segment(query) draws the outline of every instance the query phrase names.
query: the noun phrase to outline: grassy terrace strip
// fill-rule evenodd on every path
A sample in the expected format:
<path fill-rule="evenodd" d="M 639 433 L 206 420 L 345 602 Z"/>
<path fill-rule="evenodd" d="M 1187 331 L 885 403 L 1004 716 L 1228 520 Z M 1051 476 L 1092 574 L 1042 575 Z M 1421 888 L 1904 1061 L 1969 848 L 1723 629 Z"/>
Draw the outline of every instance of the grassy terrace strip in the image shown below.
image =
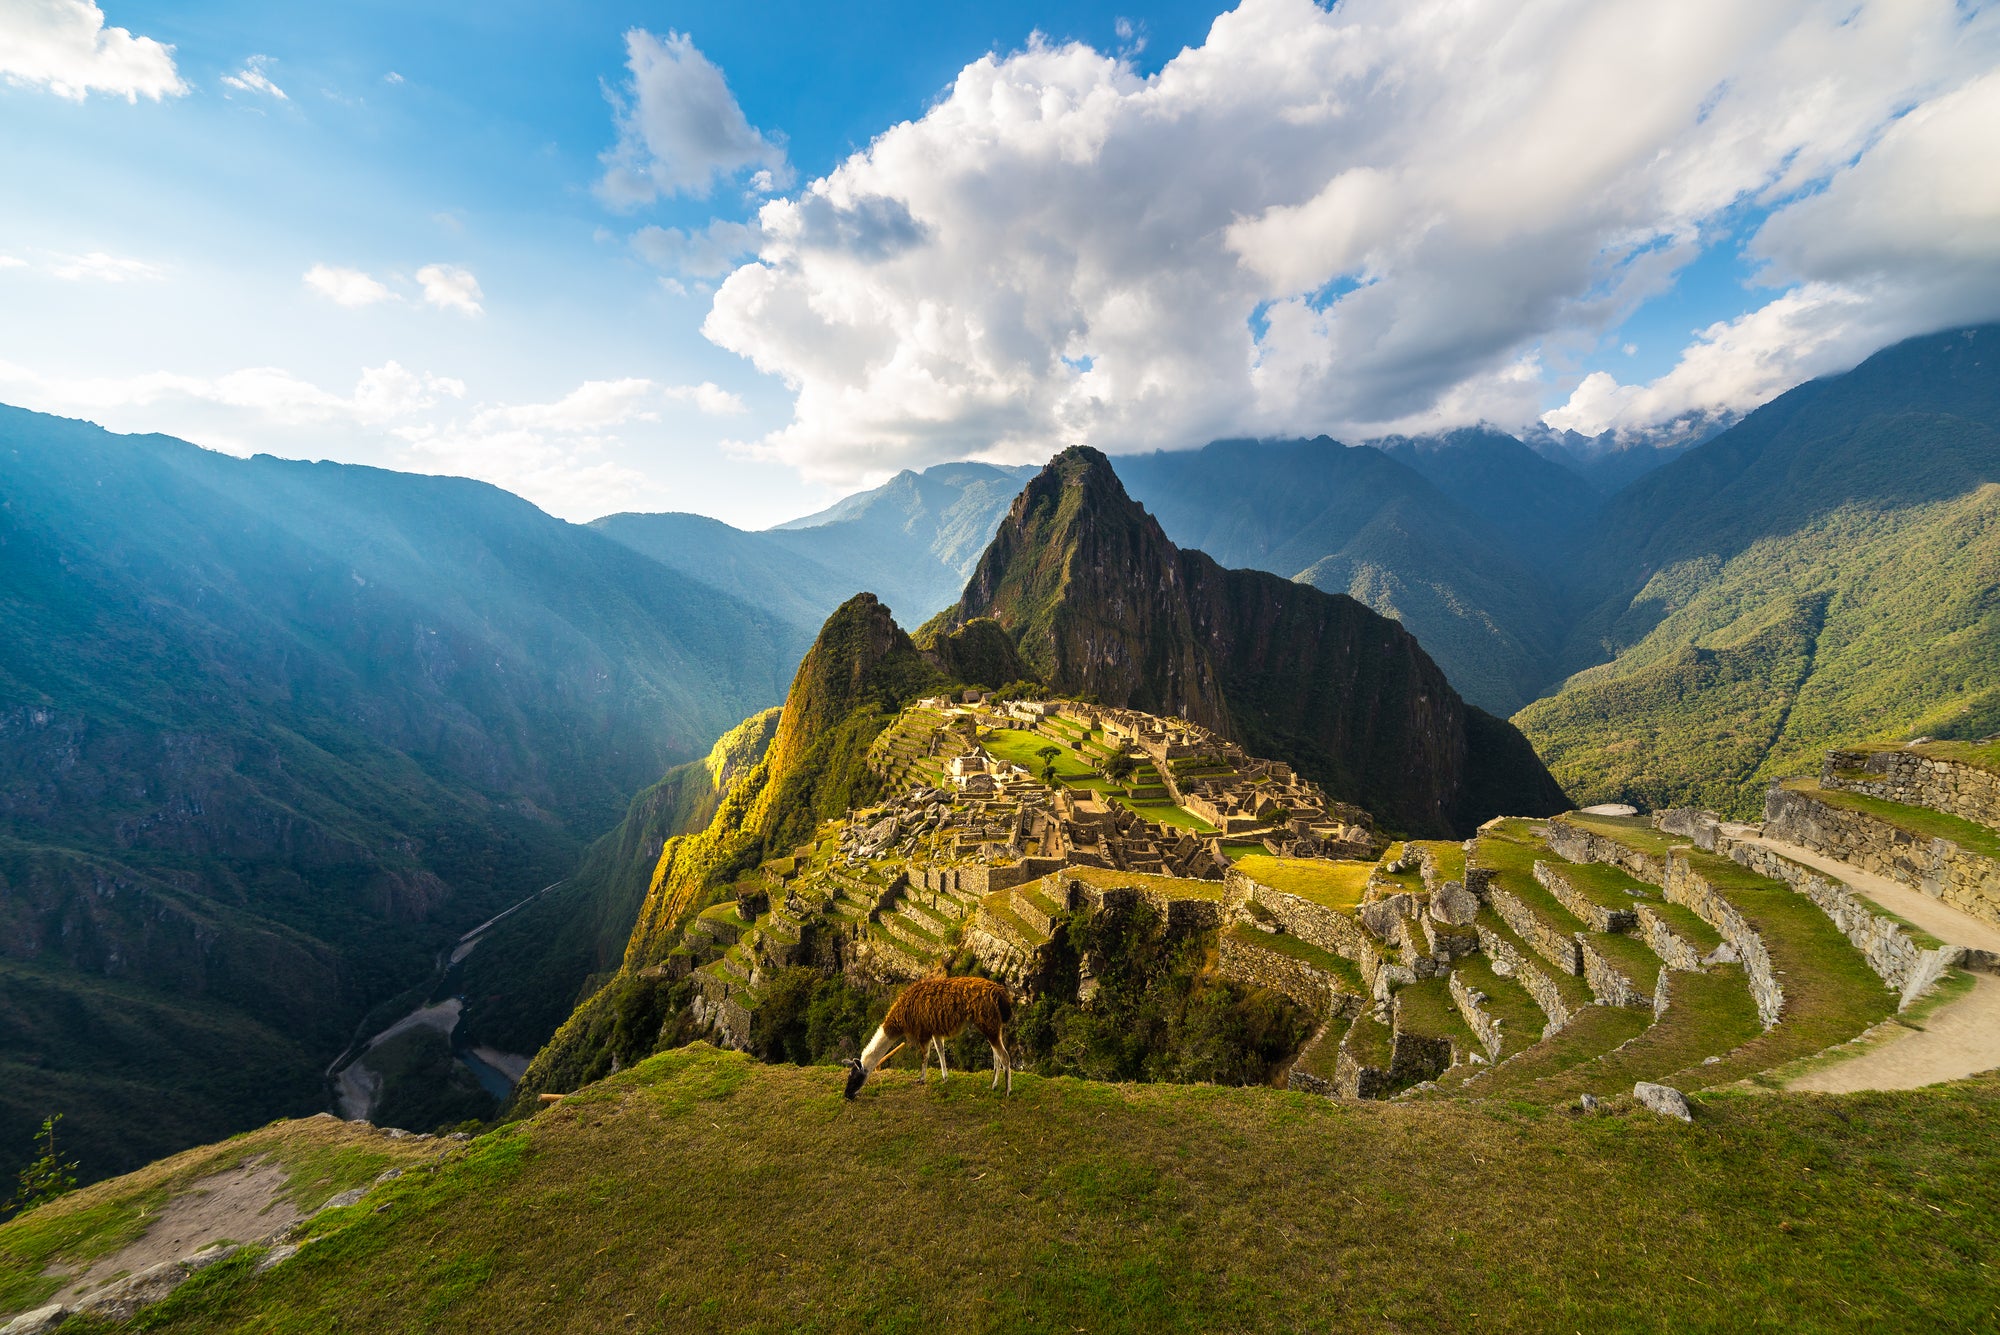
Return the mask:
<path fill-rule="evenodd" d="M 1396 993 L 1400 1024 L 1403 1029 L 1423 1036 L 1449 1038 L 1460 1055 L 1475 1052 L 1483 1053 L 1484 1049 L 1465 1021 L 1451 995 L 1447 977 L 1439 976 L 1403 986 Z"/>
<path fill-rule="evenodd" d="M 1357 907 L 1374 868 L 1370 863 L 1313 859 L 1278 858 L 1267 854 L 1252 854 L 1236 860 L 1235 867 L 1254 880 L 1275 890 L 1302 898 L 1327 908 L 1346 912 Z"/>
<path fill-rule="evenodd" d="M 1672 998 L 1669 1008 L 1642 1032 L 1621 1047 L 1542 1082 L 1534 1097 L 1556 1099 L 1589 1092 L 1602 1098 L 1629 1093 L 1636 1080 L 1662 1080 L 1671 1073 L 1688 1068 L 1699 1069 L 1708 1056 L 1723 1057 L 1737 1047 L 1756 1038 L 1761 1031 L 1755 1004 L 1740 967 L 1721 966 L 1704 973 L 1676 973 L 1671 980 Z"/>
<path fill-rule="evenodd" d="M 1226 929 L 1232 937 L 1252 947 L 1267 950 L 1299 961 L 1339 979 L 1348 992 L 1363 996 L 1368 994 L 1357 966 L 1350 961 L 1316 946 L 1288 933 L 1271 933 L 1238 922 Z"/>
<path fill-rule="evenodd" d="M 1630 910 L 1643 903 L 1656 905 L 1661 902 L 1660 889 L 1635 879 L 1619 868 L 1603 864 L 1582 864 L 1567 862 L 1550 853 L 1541 858 L 1591 901 L 1608 908 Z"/>
<path fill-rule="evenodd" d="M 1293 1068 L 1315 1076 L 1330 1085 L 1336 1080 L 1339 1046 L 1353 1022 L 1353 1015 L 1343 1014 L 1330 1020 L 1317 1042 L 1310 1043 L 1295 1062 Z"/>
<path fill-rule="evenodd" d="M 1512 893 L 1547 922 L 1567 935 L 1584 929 L 1585 925 L 1533 878 L 1533 863 L 1538 859 L 1548 860 L 1552 855 L 1538 843 L 1518 842 L 1513 839 L 1490 834 L 1479 838 L 1476 865 L 1494 870 L 1493 885 Z"/>
<path fill-rule="evenodd" d="M 1599 1057 L 1645 1032 L 1653 1020 L 1648 1012 L 1632 1008 L 1590 1005 L 1583 1008 L 1564 1030 L 1477 1078 L 1464 1083 L 1462 1092 L 1472 1098 L 1499 1098 L 1546 1102 L 1559 1095 L 1546 1093 L 1546 1080 Z"/>
<path fill-rule="evenodd" d="M 1811 901 L 1782 883 L 1759 876 L 1726 859 L 1691 851 L 1690 862 L 1760 933 L 1784 991 L 1784 1007 L 1777 1025 L 1727 1054 L 1714 1066 L 1693 1065 L 1675 1078 L 1700 1086 L 1713 1086 L 1745 1078 L 1757 1079 L 1761 1073 L 1848 1040 L 1894 1013 L 1898 998 L 1869 967 L 1861 954 Z"/>
<path fill-rule="evenodd" d="M 1822 788 L 1814 779 L 1786 782 L 1786 788 L 1808 793 L 1826 805 L 1866 815 L 1924 839 L 1942 838 L 1987 858 L 2000 860 L 2000 834 L 1987 827 L 1954 815 L 1925 808 L 1906 805 L 1862 794 Z"/>
<path fill-rule="evenodd" d="M 1390 872 L 1386 869 L 1390 864 L 1400 861 L 1405 849 L 1414 846 L 1396 842 L 1386 849 L 1374 873 L 1376 879 L 1405 891 L 1413 893 L 1421 892 L 1424 888 L 1420 873 L 1414 869 L 1402 872 Z"/>
<path fill-rule="evenodd" d="M 1459 961 L 1454 970 L 1465 983 L 1487 997 L 1482 1008 L 1501 1021 L 1503 1044 L 1502 1059 L 1540 1040 L 1547 1018 L 1528 992 L 1517 981 L 1497 975 L 1483 955 L 1471 955 Z"/>
<path fill-rule="evenodd" d="M 1647 907 L 1661 918 L 1671 930 L 1691 944 L 1705 956 L 1723 943 L 1720 933 L 1697 914 L 1683 905 L 1670 902 L 1661 897 L 1647 902 Z"/>
<path fill-rule="evenodd" d="M 1168 802 L 1151 802 L 1118 796 L 1115 800 L 1145 819 L 1203 836 L 1214 834 L 1217 828 L 1196 815 Z"/>
<path fill-rule="evenodd" d="M 1983 1261 L 2000 1241 L 2000 1204 L 1981 1149 L 2000 1135 L 2000 1084 L 1991 1079 L 1895 1096 L 1700 1099 L 1692 1128 L 1629 1107 L 1589 1117 L 1497 1104 L 1356 1105 L 1266 1089 L 1095 1084 L 1021 1076 L 1005 1105 L 974 1077 L 919 1091 L 913 1073 L 888 1072 L 844 1105 L 834 1070 L 772 1066 L 696 1049 L 656 1057 L 517 1127 L 488 1135 L 434 1173 L 405 1174 L 360 1207 L 322 1217 L 319 1242 L 276 1271 L 253 1277 L 249 1256 L 205 1272 L 148 1315 L 147 1328 L 163 1332 L 492 1331 L 1088 1330 L 1094 1332 L 1335 1329 L 1566 1330 L 1742 1328 L 1746 1313 L 1768 1313 L 1791 1329 L 1964 1329 L 1992 1322 L 1993 1286 Z"/>
<path fill-rule="evenodd" d="M 1556 968 L 1536 952 L 1490 907 L 1484 907 L 1478 914 L 1476 924 L 1497 934 L 1549 978 L 1560 995 L 1572 1010 L 1592 1004 L 1593 998 L 1584 979 Z"/>
<path fill-rule="evenodd" d="M 1428 851 L 1434 858 L 1440 880 L 1462 880 L 1466 863 L 1462 844 L 1450 841 L 1434 840 L 1410 841 L 1407 847 L 1414 850 Z"/>
<path fill-rule="evenodd" d="M 1350 1026 L 1346 1042 L 1347 1048 L 1361 1064 L 1386 1071 L 1392 1062 L 1394 1033 L 1390 1026 L 1376 1020 L 1371 1012 L 1364 1009 L 1356 1014 Z"/>
<path fill-rule="evenodd" d="M 96 1183 L 0 1226 L 0 1314 L 32 1307 L 62 1287 L 62 1280 L 42 1273 L 52 1265 L 78 1270 L 138 1239 L 167 1200 L 201 1178 L 267 1157 L 283 1166 L 289 1179 L 283 1195 L 302 1213 L 309 1213 L 337 1193 L 372 1182 L 382 1170 L 422 1161 L 439 1153 L 438 1141 L 393 1140 L 366 1127 L 322 1117 L 280 1123 L 164 1159 L 128 1175 Z"/>
<path fill-rule="evenodd" d="M 1663 858 L 1669 849 L 1687 844 L 1685 839 L 1665 834 L 1654 828 L 1644 817 L 1621 817 L 1589 815 L 1573 812 L 1561 817 L 1565 822 L 1624 844 L 1628 847 Z"/>

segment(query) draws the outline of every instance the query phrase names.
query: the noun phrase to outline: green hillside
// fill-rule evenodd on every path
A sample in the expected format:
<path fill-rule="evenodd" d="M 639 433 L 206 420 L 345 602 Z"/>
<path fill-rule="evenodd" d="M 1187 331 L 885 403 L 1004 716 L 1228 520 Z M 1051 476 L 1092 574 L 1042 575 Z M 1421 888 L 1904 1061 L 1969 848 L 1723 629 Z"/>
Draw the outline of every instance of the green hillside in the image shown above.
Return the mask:
<path fill-rule="evenodd" d="M 142 1318 L 159 1332 L 1015 1330 L 1159 1331 L 1744 1329 L 1764 1318 L 1786 1330 L 1971 1329 L 1995 1320 L 1987 1261 L 2000 1237 L 1984 1149 L 2000 1131 L 2000 1081 L 1988 1078 L 1910 1094 L 1852 1096 L 1705 1095 L 1691 1127 L 1618 1103 L 1593 1116 L 1498 1102 L 1433 1105 L 1344 1103 L 1266 1089 L 1104 1084 L 1020 1075 L 1005 1102 L 973 1078 L 920 1090 L 913 1072 L 890 1072 L 845 1104 L 834 1069 L 775 1066 L 699 1046 L 658 1056 L 313 1221 L 310 1244 L 275 1271 L 256 1275 L 257 1247 L 202 1273 Z M 60 1252 L 47 1241 L 73 1216 L 69 1247 L 86 1252 L 121 1198 L 109 1185 L 90 1216 L 63 1202 L 0 1229 L 0 1277 Z"/>
<path fill-rule="evenodd" d="M 1919 338 L 1882 353 L 1848 374 L 1802 386 L 1622 493 L 1606 510 L 1584 557 L 1580 617 L 1567 652 L 1574 664 L 1615 656 L 1575 674 L 1554 694 L 1523 709 L 1515 718 L 1578 801 L 1629 799 L 1651 806 L 1698 802 L 1743 815 L 1758 809 L 1766 781 L 1811 768 L 1826 747 L 1849 742 L 1923 735 L 1975 738 L 2000 730 L 2000 627 L 1994 599 L 2000 568 L 2000 328 Z"/>
<path fill-rule="evenodd" d="M 802 642 L 787 624 L 485 484 L 329 464 L 231 458 L 163 437 L 120 437 L 83 424 L 6 408 L 0 419 L 0 999 L 10 1040 L 0 1051 L 0 1139 L 17 1141 L 58 1108 L 89 1175 L 103 1175 L 279 1115 L 325 1106 L 321 1071 L 369 1021 L 392 1018 L 458 934 L 569 873 L 586 844 L 617 821 L 635 791 L 777 697 Z"/>

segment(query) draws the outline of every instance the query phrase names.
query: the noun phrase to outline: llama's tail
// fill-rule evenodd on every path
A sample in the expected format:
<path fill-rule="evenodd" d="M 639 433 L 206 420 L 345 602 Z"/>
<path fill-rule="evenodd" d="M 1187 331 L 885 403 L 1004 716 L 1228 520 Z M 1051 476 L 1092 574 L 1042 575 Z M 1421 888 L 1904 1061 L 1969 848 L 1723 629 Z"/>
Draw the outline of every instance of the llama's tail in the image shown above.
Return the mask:
<path fill-rule="evenodd" d="M 1010 1025 L 1012 1021 L 1013 1002 L 1010 994 L 1003 989 L 999 994 L 997 1000 L 997 1007 L 1000 1020 L 1003 1026 Z"/>

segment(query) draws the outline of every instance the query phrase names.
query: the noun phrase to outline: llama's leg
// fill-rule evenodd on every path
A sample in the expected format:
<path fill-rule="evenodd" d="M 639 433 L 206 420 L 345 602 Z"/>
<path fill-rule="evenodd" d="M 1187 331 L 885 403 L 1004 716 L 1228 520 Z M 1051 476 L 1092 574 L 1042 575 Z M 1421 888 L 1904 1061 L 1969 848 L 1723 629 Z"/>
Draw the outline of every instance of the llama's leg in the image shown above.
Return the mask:
<path fill-rule="evenodd" d="M 999 1035 L 999 1043 L 1000 1055 L 1005 1064 L 1006 1074 L 1006 1091 L 1011 1095 L 1011 1083 L 1012 1073 L 1011 1052 L 1007 1044 L 1003 1028 Z"/>
<path fill-rule="evenodd" d="M 941 1037 L 932 1039 L 936 1046 L 941 1075 L 941 1085 L 948 1077 L 948 1064 L 945 1050 Z"/>
<path fill-rule="evenodd" d="M 920 1048 L 920 1085 L 927 1083 L 927 1071 L 930 1054 L 930 1046 L 927 1042 Z"/>
<path fill-rule="evenodd" d="M 990 1042 L 993 1064 L 993 1078 L 990 1089 L 998 1089 L 1000 1084 L 1003 1058 L 1001 1048 L 997 1042 Z"/>

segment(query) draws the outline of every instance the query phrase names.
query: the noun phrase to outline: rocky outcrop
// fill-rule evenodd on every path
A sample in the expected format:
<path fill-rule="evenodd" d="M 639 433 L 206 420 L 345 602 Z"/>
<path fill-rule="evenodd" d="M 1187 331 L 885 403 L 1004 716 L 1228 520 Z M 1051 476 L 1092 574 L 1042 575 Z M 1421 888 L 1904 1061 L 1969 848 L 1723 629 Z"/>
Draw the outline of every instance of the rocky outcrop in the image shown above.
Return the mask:
<path fill-rule="evenodd" d="M 1283 756 L 1341 800 L 1356 802 L 1391 824 L 1424 834 L 1464 833 L 1497 812 L 1548 814 L 1567 806 L 1559 788 L 1516 729 L 1465 704 L 1407 630 L 1358 602 L 1262 572 L 1225 570 L 1203 553 L 1175 548 L 1154 519 L 1128 497 L 1106 458 L 1095 450 L 1075 447 L 1058 456 L 1023 490 L 970 578 L 959 604 L 939 618 L 937 633 L 956 633 L 990 616 L 1013 637 L 1023 661 L 1055 689 L 1155 714 L 1188 718 L 1261 754 Z"/>

